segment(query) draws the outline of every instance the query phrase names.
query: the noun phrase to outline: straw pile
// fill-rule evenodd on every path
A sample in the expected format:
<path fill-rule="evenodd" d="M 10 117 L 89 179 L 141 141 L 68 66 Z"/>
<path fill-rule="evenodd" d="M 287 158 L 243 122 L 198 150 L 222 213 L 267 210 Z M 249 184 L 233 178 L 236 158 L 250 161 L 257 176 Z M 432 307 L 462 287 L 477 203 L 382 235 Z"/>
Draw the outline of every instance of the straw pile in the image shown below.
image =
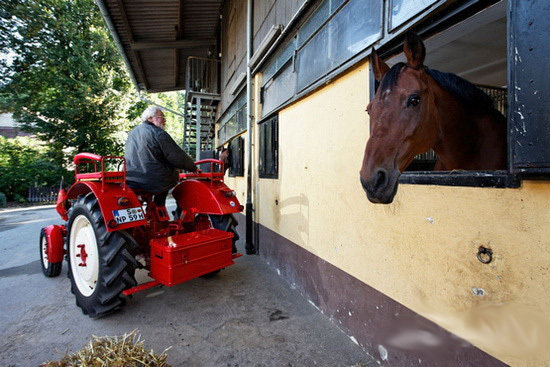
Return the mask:
<path fill-rule="evenodd" d="M 153 350 L 147 351 L 144 348 L 144 341 L 141 341 L 137 329 L 120 337 L 102 337 L 92 336 L 92 340 L 81 350 L 77 353 L 65 355 L 59 362 L 49 362 L 41 365 L 40 367 L 72 367 L 74 366 L 85 367 L 170 367 L 166 361 L 167 357 L 166 353 L 170 348 L 166 349 L 159 355 L 154 354 Z"/>

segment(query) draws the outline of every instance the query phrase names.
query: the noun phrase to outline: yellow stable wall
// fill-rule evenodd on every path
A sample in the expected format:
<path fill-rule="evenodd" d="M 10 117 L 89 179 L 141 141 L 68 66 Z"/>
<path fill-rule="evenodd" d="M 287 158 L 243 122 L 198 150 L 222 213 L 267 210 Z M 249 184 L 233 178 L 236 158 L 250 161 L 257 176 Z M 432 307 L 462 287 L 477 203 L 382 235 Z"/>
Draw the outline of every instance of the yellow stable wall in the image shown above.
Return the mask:
<path fill-rule="evenodd" d="M 513 366 L 550 366 L 550 182 L 523 181 L 521 188 L 505 189 L 411 185 L 400 185 L 394 202 L 390 205 L 375 205 L 368 201 L 359 181 L 359 173 L 369 129 L 369 120 L 365 109 L 368 99 L 368 64 L 364 63 L 311 95 L 279 112 L 279 179 L 260 179 L 256 186 L 256 213 L 258 222 L 485 351 L 491 355 Z M 483 264 L 475 258 L 480 244 L 493 249 L 494 259 L 490 264 Z"/>

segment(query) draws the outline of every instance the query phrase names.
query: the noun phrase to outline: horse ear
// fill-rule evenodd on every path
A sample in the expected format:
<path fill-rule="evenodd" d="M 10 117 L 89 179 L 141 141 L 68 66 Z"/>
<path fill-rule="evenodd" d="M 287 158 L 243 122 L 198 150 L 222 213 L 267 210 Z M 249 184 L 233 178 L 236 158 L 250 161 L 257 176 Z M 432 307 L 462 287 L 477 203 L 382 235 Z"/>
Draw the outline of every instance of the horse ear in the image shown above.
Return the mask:
<path fill-rule="evenodd" d="M 406 38 L 403 49 L 406 57 L 408 66 L 415 68 L 419 68 L 423 65 L 425 58 L 426 52 L 424 44 L 421 38 L 414 32 L 410 32 L 406 34 Z"/>
<path fill-rule="evenodd" d="M 370 58 L 374 75 L 377 81 L 381 81 L 384 76 L 389 70 L 390 69 L 388 65 L 380 58 L 376 52 L 376 51 L 373 47 L 372 52 Z"/>

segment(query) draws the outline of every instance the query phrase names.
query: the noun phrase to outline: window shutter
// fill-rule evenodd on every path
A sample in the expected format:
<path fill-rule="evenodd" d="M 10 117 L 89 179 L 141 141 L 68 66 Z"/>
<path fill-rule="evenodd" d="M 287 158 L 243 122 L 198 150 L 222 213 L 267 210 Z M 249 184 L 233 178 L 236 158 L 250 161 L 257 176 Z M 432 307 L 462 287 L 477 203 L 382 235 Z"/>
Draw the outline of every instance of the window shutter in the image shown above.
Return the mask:
<path fill-rule="evenodd" d="M 508 48 L 509 88 L 509 110 L 508 114 L 509 128 L 509 163 L 511 172 L 529 175 L 546 174 L 550 173 L 550 86 L 548 82 L 550 74 L 550 62 L 548 58 L 550 51 L 550 1 L 522 1 L 508 0 L 509 16 Z"/>

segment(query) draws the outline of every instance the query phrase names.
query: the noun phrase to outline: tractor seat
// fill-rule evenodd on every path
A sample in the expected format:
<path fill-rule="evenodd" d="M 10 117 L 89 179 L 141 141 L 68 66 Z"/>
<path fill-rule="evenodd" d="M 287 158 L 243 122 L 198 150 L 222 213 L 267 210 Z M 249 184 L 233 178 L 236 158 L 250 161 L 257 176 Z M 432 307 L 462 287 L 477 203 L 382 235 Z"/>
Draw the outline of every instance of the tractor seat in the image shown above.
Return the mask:
<path fill-rule="evenodd" d="M 147 202 L 148 203 L 152 202 L 152 199 L 155 194 L 155 193 L 143 190 L 144 189 L 136 189 L 132 188 L 133 191 L 141 202 L 143 203 Z"/>

